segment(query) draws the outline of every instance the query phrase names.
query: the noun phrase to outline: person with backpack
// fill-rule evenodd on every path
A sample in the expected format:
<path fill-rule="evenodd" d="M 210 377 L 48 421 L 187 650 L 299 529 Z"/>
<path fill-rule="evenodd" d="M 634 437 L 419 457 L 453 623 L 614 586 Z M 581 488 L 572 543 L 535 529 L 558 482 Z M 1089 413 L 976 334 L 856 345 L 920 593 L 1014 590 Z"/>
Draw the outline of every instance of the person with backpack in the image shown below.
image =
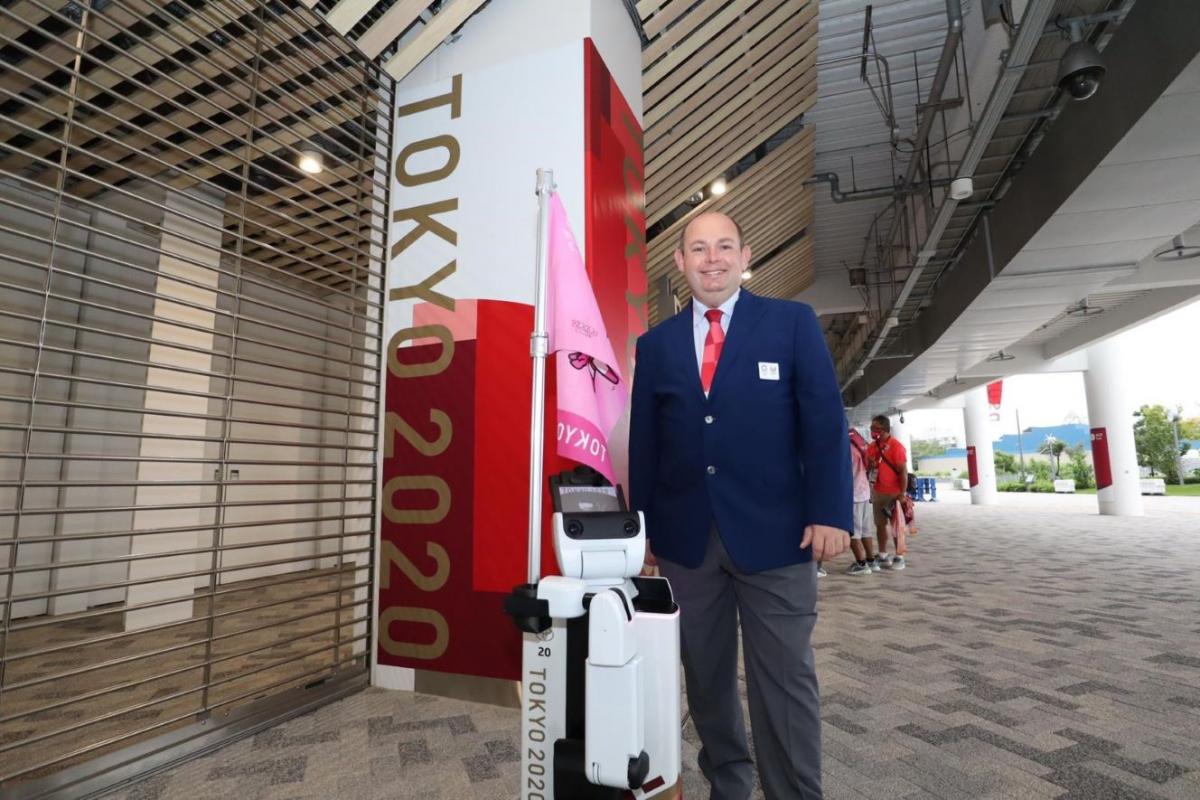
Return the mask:
<path fill-rule="evenodd" d="M 894 512 L 894 505 L 903 499 L 908 485 L 907 453 L 901 442 L 891 435 L 891 423 L 886 415 L 878 415 L 871 420 L 870 434 L 873 441 L 867 450 L 867 457 L 873 489 L 871 501 L 873 507 L 878 545 L 878 553 L 875 563 L 877 568 L 900 570 L 906 568 L 902 540 L 896 539 L 896 552 L 894 556 L 888 554 L 888 527 Z"/>

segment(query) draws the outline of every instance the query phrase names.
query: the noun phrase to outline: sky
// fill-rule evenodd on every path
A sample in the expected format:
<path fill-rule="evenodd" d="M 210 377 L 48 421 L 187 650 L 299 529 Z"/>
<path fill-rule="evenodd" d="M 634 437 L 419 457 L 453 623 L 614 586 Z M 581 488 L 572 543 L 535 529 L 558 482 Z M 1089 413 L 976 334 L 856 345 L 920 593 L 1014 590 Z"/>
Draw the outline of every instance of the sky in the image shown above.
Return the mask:
<path fill-rule="evenodd" d="M 1182 405 L 1184 417 L 1200 417 L 1200 359 L 1194 350 L 1200 343 L 1200 302 L 1196 302 L 1123 333 L 1140 357 L 1128 365 L 1128 381 L 1135 387 L 1132 393 L 1135 404 L 1161 404 L 1170 408 Z M 1004 380 L 1000 420 L 993 423 L 994 436 L 1018 432 L 1016 418 L 1019 413 L 1021 428 L 1056 425 L 1068 422 L 1088 422 L 1086 398 L 1082 373 L 1013 376 Z M 945 409 L 905 412 L 908 434 L 914 438 L 954 438 L 961 446 L 964 435 L 961 409 Z"/>

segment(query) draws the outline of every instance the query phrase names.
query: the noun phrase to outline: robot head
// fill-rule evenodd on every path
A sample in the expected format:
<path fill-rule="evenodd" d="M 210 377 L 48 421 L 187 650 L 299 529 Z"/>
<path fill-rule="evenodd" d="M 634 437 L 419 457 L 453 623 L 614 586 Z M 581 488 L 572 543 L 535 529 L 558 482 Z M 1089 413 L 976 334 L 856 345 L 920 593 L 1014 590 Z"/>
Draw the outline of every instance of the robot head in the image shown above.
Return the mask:
<path fill-rule="evenodd" d="M 580 578 L 596 585 L 620 584 L 627 578 L 636 576 L 642 568 L 645 554 L 644 520 L 640 512 L 632 512 L 627 509 L 620 487 L 615 487 L 594 470 L 582 466 L 549 478 L 554 511 L 554 544 L 559 566 L 564 576 Z"/>

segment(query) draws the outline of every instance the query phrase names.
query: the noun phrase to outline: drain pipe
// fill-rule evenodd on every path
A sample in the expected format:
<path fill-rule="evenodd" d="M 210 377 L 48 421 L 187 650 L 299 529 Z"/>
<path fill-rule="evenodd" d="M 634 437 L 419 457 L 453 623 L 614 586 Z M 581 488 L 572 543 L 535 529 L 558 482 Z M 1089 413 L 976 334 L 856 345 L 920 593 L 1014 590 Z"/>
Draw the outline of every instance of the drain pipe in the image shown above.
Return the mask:
<path fill-rule="evenodd" d="M 1054 3 L 1032 0 L 1027 7 L 1003 70 L 993 87 L 986 105 L 959 166 L 958 175 L 969 176 L 973 174 L 1025 71 L 1054 7 Z M 936 253 L 936 247 L 958 203 L 947 195 L 939 208 L 923 247 L 918 253 L 914 266 L 888 314 L 884 327 L 876 337 L 870 350 L 842 387 L 843 392 L 864 373 L 866 367 L 878 353 L 888 332 L 899 323 L 899 314 L 928 263 Z M 958 33 L 947 32 L 947 40 L 961 36 L 961 6 L 958 0 L 947 0 L 948 14 L 958 13 Z M 939 100 L 944 81 L 941 86 L 935 81 L 926 111 L 932 125 L 933 90 L 937 91 Z M 909 171 L 915 174 L 917 158 L 909 164 Z M 924 117 L 921 129 L 928 135 Z M 938 78 L 942 77 L 940 60 Z M 918 139 L 922 148 L 925 141 Z"/>

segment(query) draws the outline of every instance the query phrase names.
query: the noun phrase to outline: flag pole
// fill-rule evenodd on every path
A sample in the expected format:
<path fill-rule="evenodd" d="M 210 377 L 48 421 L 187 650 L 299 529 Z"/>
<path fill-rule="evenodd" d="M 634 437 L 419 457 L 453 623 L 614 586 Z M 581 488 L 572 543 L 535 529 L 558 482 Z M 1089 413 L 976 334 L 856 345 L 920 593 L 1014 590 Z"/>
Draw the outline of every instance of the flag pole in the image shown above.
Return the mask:
<path fill-rule="evenodd" d="M 529 533 L 528 552 L 528 584 L 536 584 L 540 579 L 543 460 L 545 402 L 545 375 L 548 344 L 546 301 L 547 290 L 549 218 L 550 196 L 554 189 L 553 171 L 539 168 L 537 172 L 536 193 L 538 197 L 538 207 L 534 307 L 534 326 L 531 334 L 530 347 L 533 368 L 530 443 Z"/>

